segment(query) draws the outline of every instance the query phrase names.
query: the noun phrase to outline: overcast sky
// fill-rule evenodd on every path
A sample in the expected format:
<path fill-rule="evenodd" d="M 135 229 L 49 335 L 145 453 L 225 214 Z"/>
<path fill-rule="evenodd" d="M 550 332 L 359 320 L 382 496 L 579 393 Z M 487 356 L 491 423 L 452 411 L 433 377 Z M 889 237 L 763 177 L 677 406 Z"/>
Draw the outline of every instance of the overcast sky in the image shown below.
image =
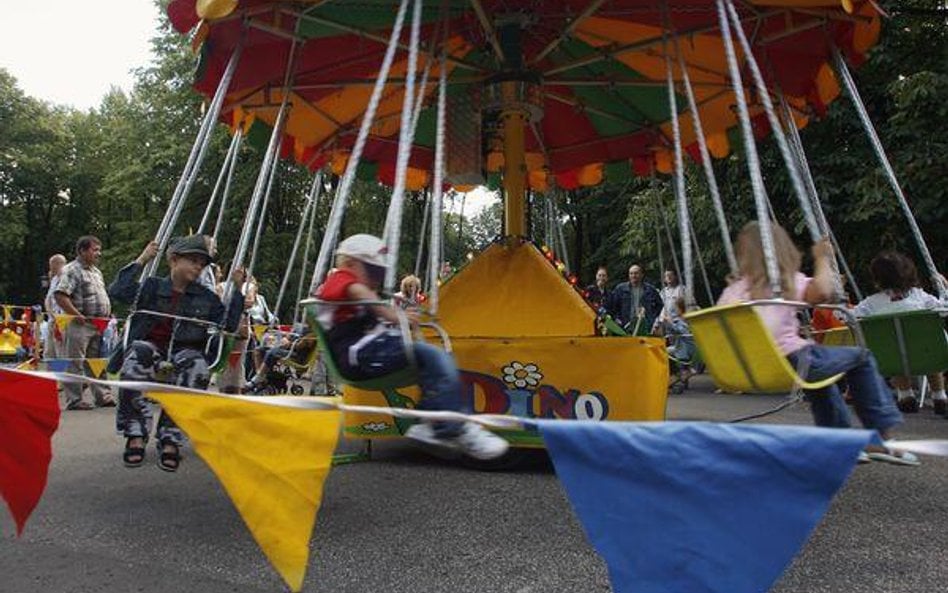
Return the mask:
<path fill-rule="evenodd" d="M 156 29 L 158 10 L 150 0 L 0 0 L 0 67 L 7 69 L 18 81 L 19 87 L 28 95 L 55 103 L 70 105 L 84 110 L 98 105 L 102 96 L 114 85 L 129 91 L 132 86 L 131 69 L 147 64 L 150 56 L 150 40 Z"/>

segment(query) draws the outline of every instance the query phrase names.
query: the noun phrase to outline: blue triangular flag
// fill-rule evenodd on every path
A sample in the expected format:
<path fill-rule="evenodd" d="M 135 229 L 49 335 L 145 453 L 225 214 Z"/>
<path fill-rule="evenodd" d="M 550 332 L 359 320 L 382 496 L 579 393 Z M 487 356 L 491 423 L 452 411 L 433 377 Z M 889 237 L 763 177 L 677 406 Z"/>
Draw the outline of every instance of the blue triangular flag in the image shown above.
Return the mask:
<path fill-rule="evenodd" d="M 872 431 L 786 426 L 738 425 L 682 422 L 650 423 L 539 421 L 540 429 L 560 479 L 592 545 L 607 562 L 614 593 L 762 593 L 768 591 L 800 549 L 856 463 L 858 453 L 875 437 Z"/>

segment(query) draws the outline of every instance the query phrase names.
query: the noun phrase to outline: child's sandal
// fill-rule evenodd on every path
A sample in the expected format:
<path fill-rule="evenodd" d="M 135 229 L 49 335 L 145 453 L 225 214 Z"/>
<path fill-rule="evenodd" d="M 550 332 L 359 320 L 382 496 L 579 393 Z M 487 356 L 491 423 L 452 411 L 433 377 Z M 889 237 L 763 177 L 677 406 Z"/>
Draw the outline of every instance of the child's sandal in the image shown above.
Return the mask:
<path fill-rule="evenodd" d="M 180 466 L 181 456 L 179 447 L 170 441 L 162 442 L 157 463 L 158 467 L 164 471 L 171 472 L 176 472 Z M 167 447 L 174 447 L 173 451 L 166 450 Z"/>
<path fill-rule="evenodd" d="M 145 457 L 145 453 L 144 440 L 140 437 L 130 437 L 126 439 L 126 444 L 122 456 L 124 465 L 129 468 L 133 468 L 141 466 L 143 464 Z M 142 446 L 134 447 L 130 446 L 131 441 L 136 439 L 142 440 Z"/>

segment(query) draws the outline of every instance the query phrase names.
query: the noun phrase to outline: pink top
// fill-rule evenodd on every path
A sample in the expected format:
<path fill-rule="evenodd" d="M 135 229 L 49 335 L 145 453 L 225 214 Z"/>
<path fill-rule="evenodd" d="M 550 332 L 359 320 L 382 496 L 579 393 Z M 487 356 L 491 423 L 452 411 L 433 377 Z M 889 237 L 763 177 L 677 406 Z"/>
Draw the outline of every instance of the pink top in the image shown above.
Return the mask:
<path fill-rule="evenodd" d="M 755 308 L 783 354 L 788 355 L 812 343 L 801 336 L 796 307 L 772 305 L 774 306 L 759 306 Z M 751 300 L 747 282 L 743 279 L 739 279 L 727 287 L 722 293 L 717 304 L 721 305 L 737 303 Z M 812 279 L 799 272 L 795 275 L 795 294 L 784 296 L 791 300 L 803 300 L 803 296 L 809 284 Z"/>

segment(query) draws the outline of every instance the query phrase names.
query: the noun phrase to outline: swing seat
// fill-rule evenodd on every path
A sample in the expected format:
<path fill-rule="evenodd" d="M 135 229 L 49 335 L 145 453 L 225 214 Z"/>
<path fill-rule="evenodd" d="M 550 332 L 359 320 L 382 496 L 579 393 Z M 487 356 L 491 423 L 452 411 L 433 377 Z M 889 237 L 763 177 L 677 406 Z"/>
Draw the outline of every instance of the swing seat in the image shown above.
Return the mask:
<path fill-rule="evenodd" d="M 816 336 L 816 341 L 822 345 L 831 347 L 850 346 L 857 346 L 856 338 L 849 327 L 839 327 L 826 330 Z"/>
<path fill-rule="evenodd" d="M 930 310 L 922 310 L 869 316 L 860 319 L 859 324 L 862 330 L 867 346 L 876 358 L 880 372 L 884 376 L 922 376 L 942 372 L 948 369 L 948 338 L 945 333 L 944 321 L 938 311 Z"/>
<path fill-rule="evenodd" d="M 805 303 L 770 300 L 724 305 L 688 313 L 684 317 L 689 323 L 702 360 L 718 387 L 729 392 L 788 393 L 796 386 L 809 390 L 818 390 L 833 384 L 844 375 L 840 374 L 818 381 L 807 381 L 800 377 L 778 347 L 772 336 L 753 307 L 759 305 L 806 307 Z"/>
<path fill-rule="evenodd" d="M 318 351 L 325 362 L 328 373 L 337 382 L 358 389 L 369 391 L 386 391 L 416 385 L 418 381 L 416 366 L 412 362 L 405 368 L 383 376 L 366 379 L 353 380 L 342 374 L 329 346 L 328 336 L 317 318 L 316 308 L 322 301 L 315 299 L 307 299 L 301 302 L 307 322 L 317 338 Z M 409 356 L 410 361 L 414 358 Z"/>
<path fill-rule="evenodd" d="M 212 374 L 224 371 L 227 367 L 229 363 L 230 355 L 233 351 L 237 340 L 237 336 L 228 334 L 224 334 L 224 341 L 221 348 L 209 369 Z M 213 341 L 209 341 L 206 354 L 210 354 Z"/>

